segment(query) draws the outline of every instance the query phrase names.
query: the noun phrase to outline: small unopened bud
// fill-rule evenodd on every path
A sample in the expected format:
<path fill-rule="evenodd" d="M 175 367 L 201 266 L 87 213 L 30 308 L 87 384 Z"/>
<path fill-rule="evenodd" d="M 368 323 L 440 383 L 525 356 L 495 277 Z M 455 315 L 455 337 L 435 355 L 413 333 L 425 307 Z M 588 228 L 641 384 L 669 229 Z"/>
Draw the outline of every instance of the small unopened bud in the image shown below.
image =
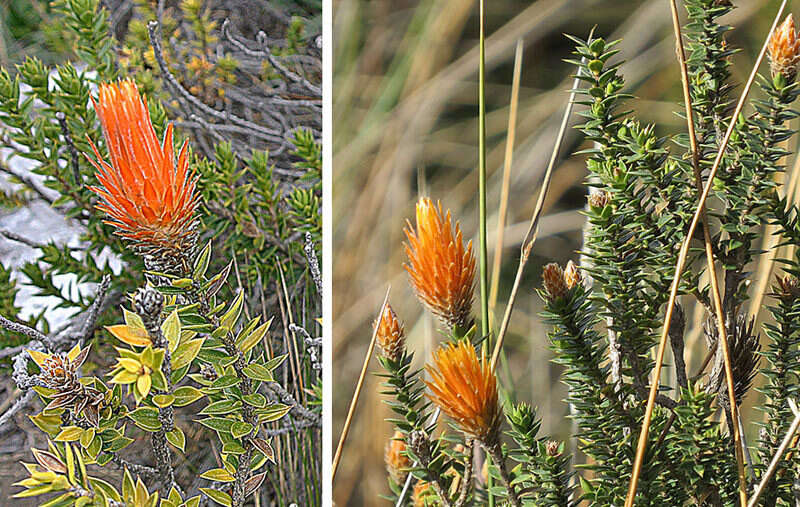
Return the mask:
<path fill-rule="evenodd" d="M 571 259 L 567 264 L 567 265 L 564 271 L 564 281 L 567 288 L 569 290 L 582 283 L 582 277 L 579 269 Z"/>
<path fill-rule="evenodd" d="M 588 201 L 589 205 L 593 208 L 600 209 L 604 208 L 609 203 L 610 199 L 610 194 L 606 191 L 597 191 L 591 193 L 588 197 Z"/>
<path fill-rule="evenodd" d="M 783 277 L 777 275 L 777 280 L 778 284 L 776 292 L 778 297 L 783 300 L 793 300 L 800 296 L 800 280 L 793 275 L 787 275 Z"/>
<path fill-rule="evenodd" d="M 387 304 L 383 314 L 379 322 L 376 322 L 377 330 L 377 334 L 376 339 L 381 351 L 382 356 L 392 361 L 396 362 L 401 358 L 405 348 L 404 330 L 403 325 L 399 320 L 390 305 Z"/>
<path fill-rule="evenodd" d="M 775 31 L 770 38 L 768 45 L 768 51 L 773 79 L 778 75 L 783 76 L 789 83 L 795 80 L 798 62 L 800 59 L 800 41 L 796 32 L 792 14 L 789 14 L 785 20 Z"/>
<path fill-rule="evenodd" d="M 564 279 L 564 271 L 557 263 L 550 263 L 543 268 L 543 285 L 548 297 L 554 300 L 562 298 L 566 295 L 568 288 Z"/>
<path fill-rule="evenodd" d="M 560 444 L 556 441 L 551 440 L 546 442 L 545 446 L 545 450 L 548 456 L 555 457 L 561 455 L 560 448 Z"/>

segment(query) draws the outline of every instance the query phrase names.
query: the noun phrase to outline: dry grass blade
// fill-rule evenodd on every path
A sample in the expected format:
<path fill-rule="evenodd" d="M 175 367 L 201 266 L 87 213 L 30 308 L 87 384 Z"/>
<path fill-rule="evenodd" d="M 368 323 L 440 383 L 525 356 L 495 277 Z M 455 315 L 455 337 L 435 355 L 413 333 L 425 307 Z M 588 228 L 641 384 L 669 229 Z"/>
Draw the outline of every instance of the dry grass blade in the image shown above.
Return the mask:
<path fill-rule="evenodd" d="M 701 204 L 699 208 L 703 228 L 704 246 L 718 332 L 723 350 L 727 384 L 729 399 L 735 400 L 735 394 L 732 368 L 728 350 L 728 339 L 715 265 L 711 236 L 705 206 Z M 682 87 L 683 91 L 686 117 L 689 136 L 693 170 L 697 191 L 701 192 L 703 187 L 699 159 L 699 151 L 694 123 L 692 101 L 689 86 L 689 80 L 681 29 L 676 0 L 671 0 L 670 4 L 677 49 L 677 54 L 680 66 Z M 742 433 L 737 403 L 733 402 L 731 410 L 733 420 L 738 422 L 733 427 L 734 440 L 737 444 L 736 453 L 740 498 L 742 505 L 746 504 L 747 486 L 744 471 L 743 451 L 741 443 Z"/>
<path fill-rule="evenodd" d="M 374 350 L 379 326 L 374 326 L 372 335 L 353 397 L 350 404 L 348 412 L 332 463 L 331 483 L 334 482 L 339 463 L 341 458 L 343 447 L 347 438 L 349 430 L 366 374 L 370 360 Z M 386 308 L 391 287 L 387 288 L 385 297 L 378 314 L 378 322 L 383 315 Z"/>
<path fill-rule="evenodd" d="M 767 50 L 769 40 L 777 25 L 788 0 L 783 0 L 767 36 L 733 113 L 724 137 L 721 143 L 688 230 L 680 249 L 666 310 L 665 321 L 658 349 L 650 392 L 638 443 L 631 481 L 625 505 L 627 507 L 632 507 L 644 458 L 652 415 L 665 353 L 668 335 L 682 273 L 686 263 L 690 243 L 704 209 L 713 181 L 720 166 L 726 149 L 736 124 L 735 120 L 740 114 Z M 741 443 L 736 437 L 738 430 L 735 424 L 733 429 L 738 462 L 741 458 Z M 729 366 L 725 366 L 729 392 L 733 392 Z M 727 364 L 729 364 L 727 345 L 726 340 L 721 340 L 722 349 Z M 735 397 L 731 397 L 731 410 L 734 421 L 736 408 Z M 746 492 L 740 490 L 740 499 L 746 507 Z M 739 474 L 742 480 L 743 470 Z"/>
<path fill-rule="evenodd" d="M 520 261 L 501 325 L 491 359 L 491 369 L 495 370 L 504 339 L 507 332 L 509 323 L 524 270 L 537 237 L 538 225 L 542 212 L 546 195 L 551 181 L 552 173 L 560 151 L 573 107 L 577 89 L 580 85 L 580 80 L 577 76 L 573 82 L 573 90 L 570 94 L 553 150 L 540 188 L 540 192 L 537 201 L 527 232 L 521 246 Z M 590 41 L 594 31 L 594 27 L 589 35 Z"/>
<path fill-rule="evenodd" d="M 788 246 L 777 246 L 779 241 L 775 234 L 776 226 L 770 224 L 766 226 L 762 247 L 764 254 L 761 255 L 757 271 L 758 275 L 756 277 L 758 283 L 753 295 L 750 305 L 750 316 L 757 317 L 760 311 L 763 300 L 766 294 L 775 260 L 778 256 L 778 252 L 786 249 Z M 788 183 L 785 183 L 787 201 L 790 202 L 797 197 L 797 185 L 800 180 L 800 157 L 797 157 L 793 166 Z"/>
<path fill-rule="evenodd" d="M 791 425 L 787 433 L 772 459 L 768 467 L 749 502 L 746 507 L 755 507 L 762 493 L 772 477 L 783 455 L 790 446 L 793 437 L 800 427 L 800 411 L 794 401 L 790 399 L 789 404 L 795 416 Z"/>
<path fill-rule="evenodd" d="M 507 215 L 508 199 L 513 159 L 520 85 L 523 50 L 523 42 L 520 38 L 517 43 L 515 54 L 514 69 L 508 123 L 508 130 L 505 153 L 503 177 L 497 227 L 497 236 L 492 270 L 489 303 L 490 310 L 492 313 L 497 301 L 500 272 L 502 260 L 506 215 Z"/>

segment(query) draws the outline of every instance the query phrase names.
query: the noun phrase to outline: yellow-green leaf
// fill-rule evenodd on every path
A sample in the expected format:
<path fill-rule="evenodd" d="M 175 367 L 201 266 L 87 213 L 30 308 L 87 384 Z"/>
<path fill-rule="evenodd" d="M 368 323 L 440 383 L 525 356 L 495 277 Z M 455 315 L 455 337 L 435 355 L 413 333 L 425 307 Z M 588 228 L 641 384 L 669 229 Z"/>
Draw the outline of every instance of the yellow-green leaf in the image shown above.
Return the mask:
<path fill-rule="evenodd" d="M 172 368 L 176 370 L 192 362 L 198 355 L 205 340 L 203 339 L 193 339 L 181 344 L 177 349 L 172 357 L 171 362 Z"/>
<path fill-rule="evenodd" d="M 173 353 L 178 346 L 180 339 L 181 325 L 179 316 L 177 310 L 173 310 L 164 321 L 161 327 L 163 334 L 168 339 L 170 353 Z"/>
<path fill-rule="evenodd" d="M 145 329 L 144 323 L 139 315 L 124 308 L 123 307 L 124 320 L 128 326 L 141 329 Z"/>
<path fill-rule="evenodd" d="M 136 385 L 138 390 L 142 397 L 146 397 L 149 393 L 152 383 L 151 375 L 147 375 L 142 375 L 138 377 Z"/>
<path fill-rule="evenodd" d="M 173 393 L 175 399 L 174 406 L 180 407 L 188 405 L 196 401 L 204 396 L 202 392 L 195 388 L 190 386 L 183 386 L 176 389 Z"/>
<path fill-rule="evenodd" d="M 27 349 L 28 353 L 32 359 L 40 368 L 44 368 L 44 362 L 50 357 L 49 354 L 44 353 L 34 350 Z"/>
<path fill-rule="evenodd" d="M 238 344 L 237 342 L 237 347 L 244 353 L 246 353 L 261 341 L 270 326 L 272 319 L 270 319 L 248 335 L 242 338 Z"/>
<path fill-rule="evenodd" d="M 200 475 L 201 478 L 213 481 L 224 482 L 233 482 L 235 479 L 227 470 L 220 468 L 207 471 Z"/>
<path fill-rule="evenodd" d="M 232 503 L 232 499 L 227 493 L 209 488 L 199 488 L 201 492 L 216 502 L 226 507 L 231 507 Z"/>
<path fill-rule="evenodd" d="M 181 450 L 181 452 L 185 452 L 185 436 L 182 430 L 176 426 L 174 429 L 166 434 L 167 439 L 172 445 Z"/>
<path fill-rule="evenodd" d="M 138 375 L 128 372 L 126 370 L 122 370 L 114 376 L 109 383 L 126 384 L 130 384 L 137 381 Z"/>
<path fill-rule="evenodd" d="M 160 408 L 164 408 L 169 406 L 173 404 L 175 400 L 175 396 L 171 394 L 161 394 L 153 396 L 153 400 L 154 404 Z"/>
<path fill-rule="evenodd" d="M 54 440 L 58 442 L 69 442 L 76 441 L 80 439 L 83 432 L 82 428 L 75 426 L 70 426 L 63 428 L 61 432 L 56 436 Z"/>
<path fill-rule="evenodd" d="M 230 331 L 239 319 L 241 313 L 244 293 L 244 290 L 239 290 L 235 299 L 228 310 L 220 319 L 220 327 L 224 328 Z"/>

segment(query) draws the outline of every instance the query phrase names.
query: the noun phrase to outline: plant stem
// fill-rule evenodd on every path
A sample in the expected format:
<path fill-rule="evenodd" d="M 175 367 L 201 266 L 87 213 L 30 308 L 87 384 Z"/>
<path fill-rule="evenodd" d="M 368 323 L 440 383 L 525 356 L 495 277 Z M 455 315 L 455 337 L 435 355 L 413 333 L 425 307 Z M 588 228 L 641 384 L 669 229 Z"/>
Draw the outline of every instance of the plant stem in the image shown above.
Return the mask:
<path fill-rule="evenodd" d="M 791 408 L 795 415 L 795 417 L 785 437 L 775 454 L 754 493 L 746 507 L 755 507 L 758 500 L 772 476 L 775 472 L 782 456 L 792 442 L 792 438 L 800 426 L 800 412 L 794 402 L 790 398 L 789 403 Z"/>
<path fill-rule="evenodd" d="M 366 353 L 365 358 L 355 391 L 353 395 L 345 422 L 337 447 L 332 465 L 331 484 L 335 479 L 336 474 L 341 457 L 344 444 L 347 438 L 357 404 L 366 374 L 369 363 L 375 346 L 377 336 L 378 326 L 377 324 L 373 330 L 372 337 Z M 388 300 L 390 290 L 390 286 L 387 290 L 385 298 L 378 315 L 378 323 L 383 316 Z"/>
<path fill-rule="evenodd" d="M 739 422 L 733 424 L 732 431 L 736 448 L 736 455 L 739 484 L 740 501 L 743 507 L 747 504 L 747 487 L 741 441 L 742 435 L 739 426 L 741 422 L 738 413 L 738 407 L 735 397 L 733 371 L 731 363 L 726 325 L 718 283 L 710 230 L 704 203 L 698 207 L 702 224 L 707 265 L 719 339 L 722 346 L 728 392 L 728 396 L 731 401 L 731 414 L 733 421 Z M 692 160 L 692 164 L 695 182 L 698 192 L 702 192 L 702 181 L 700 165 L 700 155 L 694 123 L 693 112 L 685 54 L 677 8 L 676 0 L 670 1 L 677 48 L 677 54 L 680 66 L 682 84 Z M 734 125 L 736 117 L 732 117 L 730 121 Z M 682 377 L 685 384 L 685 369 Z M 684 361 L 681 356 L 680 362 Z"/>
<path fill-rule="evenodd" d="M 486 154 L 485 91 L 485 65 L 484 0 L 479 0 L 480 10 L 479 64 L 479 190 L 479 249 L 481 308 L 481 327 L 482 337 L 487 338 L 482 348 L 484 358 L 488 351 L 489 322 L 488 315 L 488 268 L 486 210 Z"/>
<path fill-rule="evenodd" d="M 489 335 L 488 264 L 486 216 L 487 212 L 486 199 L 486 136 L 485 113 L 485 18 L 484 0 L 479 0 L 479 23 L 480 27 L 479 36 L 479 133 L 479 234 L 480 296 L 481 308 L 481 336 L 484 340 L 482 346 L 482 359 L 486 359 L 490 339 Z M 489 476 L 488 485 L 488 507 L 494 507 L 495 501 L 491 492 L 492 480 Z"/>
<path fill-rule="evenodd" d="M 722 141 L 698 202 L 697 207 L 679 253 L 666 310 L 665 322 L 660 339 L 645 415 L 638 441 L 636 455 L 630 484 L 625 504 L 626 507 L 633 507 L 635 497 L 647 445 L 647 440 L 656 396 L 658 392 L 659 382 L 670 325 L 682 273 L 686 263 L 690 243 L 697 226 L 714 179 L 720 167 L 725 151 L 749 92 L 755 79 L 759 67 L 766 53 L 768 42 L 778 23 L 788 0 L 784 0 L 781 5 L 753 68 L 730 120 L 728 128 Z M 740 443 L 737 439 L 735 443 L 737 455 L 741 453 Z M 723 342 L 723 353 L 727 355 L 727 343 Z M 735 397 L 731 397 L 731 406 L 735 407 Z M 734 436 L 738 436 L 738 429 L 735 429 Z M 744 498 L 740 489 L 740 501 Z M 740 480 L 744 472 L 740 470 Z"/>
<path fill-rule="evenodd" d="M 522 505 L 519 499 L 515 487 L 511 484 L 511 480 L 505 465 L 505 461 L 501 452 L 499 442 L 489 446 L 482 442 L 481 443 L 488 455 L 490 455 L 495 463 L 508 494 L 511 504 L 517 507 L 521 507 Z"/>

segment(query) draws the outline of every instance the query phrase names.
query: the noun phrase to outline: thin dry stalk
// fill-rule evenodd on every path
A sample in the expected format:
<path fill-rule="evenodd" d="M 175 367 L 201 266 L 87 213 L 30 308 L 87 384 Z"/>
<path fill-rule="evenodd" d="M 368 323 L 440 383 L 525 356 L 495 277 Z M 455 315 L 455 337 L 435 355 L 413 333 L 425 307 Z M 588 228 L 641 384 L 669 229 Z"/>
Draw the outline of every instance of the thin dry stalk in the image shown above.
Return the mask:
<path fill-rule="evenodd" d="M 625 505 L 627 507 L 633 507 L 636 491 L 646 448 L 650 425 L 668 338 L 669 329 L 682 273 L 686 263 L 690 243 L 699 221 L 714 179 L 722 161 L 727 146 L 736 124 L 735 120 L 740 114 L 767 50 L 769 40 L 778 23 L 788 0 L 783 0 L 739 100 L 733 113 L 727 129 L 700 197 L 688 231 L 680 249 L 667 306 L 664 325 L 657 354 L 654 373 L 643 423 L 638 443 L 631 481 Z M 729 391 L 733 393 L 732 378 L 726 364 L 729 364 L 728 349 L 726 340 L 720 340 L 726 365 L 726 373 Z M 738 429 L 735 423 L 733 429 L 738 463 L 741 459 L 741 443 L 738 437 Z M 735 397 L 731 396 L 732 419 L 736 420 L 736 406 Z M 740 497 L 743 507 L 747 505 L 745 492 L 740 490 Z M 740 483 L 744 475 L 740 467 L 739 474 Z"/>
<path fill-rule="evenodd" d="M 349 432 L 355 410 L 367 371 L 370 360 L 374 350 L 379 326 L 374 326 L 371 340 L 367 350 L 362 368 L 353 397 L 351 401 L 345 422 L 337 447 L 332 466 L 331 483 L 333 484 L 341 457 L 343 448 Z M 381 319 L 385 311 L 391 287 L 387 288 L 385 297 L 378 314 L 378 319 Z"/>
<path fill-rule="evenodd" d="M 553 150 L 543 179 L 538 198 L 527 232 L 521 246 L 520 260 L 511 293 L 507 304 L 491 360 L 492 372 L 495 369 L 508 327 L 523 273 L 537 237 L 538 225 L 542 212 L 546 195 L 550 184 L 552 173 L 560 151 L 573 107 L 577 89 L 580 85 L 580 79 L 576 76 L 562 120 Z M 588 36 L 590 40 L 594 32 L 594 27 Z M 580 75 L 580 68 L 577 73 Z"/>
<path fill-rule="evenodd" d="M 732 430 L 736 447 L 737 468 L 739 479 L 740 502 L 746 505 L 747 489 L 741 441 L 742 433 L 740 429 L 741 422 L 739 417 L 734 388 L 733 372 L 728 350 L 728 339 L 715 265 L 710 229 L 704 205 L 698 207 L 703 226 L 704 242 L 708 272 L 713 300 L 719 339 L 722 346 L 729 399 L 733 400 L 731 410 L 732 419 L 738 422 L 733 425 Z M 700 193 L 703 186 L 700 168 L 699 153 L 693 115 L 693 110 L 689 84 L 688 71 L 685 58 L 685 51 L 682 39 L 682 35 L 676 0 L 671 0 L 670 4 L 677 49 L 677 55 L 680 67 L 686 117 L 692 155 L 692 163 L 696 187 Z"/>
<path fill-rule="evenodd" d="M 505 151 L 504 168 L 497 227 L 497 236 L 493 263 L 489 301 L 490 312 L 493 312 L 496 305 L 498 294 L 500 271 L 502 261 L 505 224 L 506 220 L 511 171 L 514 150 L 521 75 L 521 70 L 523 51 L 523 40 L 519 39 L 516 47 L 508 123 L 508 131 Z"/>
<path fill-rule="evenodd" d="M 761 256 L 757 272 L 757 276 L 758 284 L 756 288 L 750 304 L 750 316 L 757 317 L 760 311 L 763 300 L 766 294 L 772 271 L 774 265 L 774 261 L 780 251 L 785 250 L 786 246 L 776 246 L 780 241 L 774 233 L 777 227 L 771 224 L 766 226 L 764 238 L 762 244 L 762 249 L 765 253 Z M 797 157 L 793 166 L 788 184 L 785 185 L 787 201 L 792 201 L 796 194 L 796 188 L 799 180 L 800 172 L 800 157 Z"/>
<path fill-rule="evenodd" d="M 793 400 L 789 399 L 788 402 L 792 411 L 796 415 L 787 433 L 772 459 L 767 469 L 749 502 L 746 507 L 754 507 L 757 503 L 764 489 L 774 473 L 783 455 L 789 447 L 795 434 L 800 426 L 800 411 Z"/>

